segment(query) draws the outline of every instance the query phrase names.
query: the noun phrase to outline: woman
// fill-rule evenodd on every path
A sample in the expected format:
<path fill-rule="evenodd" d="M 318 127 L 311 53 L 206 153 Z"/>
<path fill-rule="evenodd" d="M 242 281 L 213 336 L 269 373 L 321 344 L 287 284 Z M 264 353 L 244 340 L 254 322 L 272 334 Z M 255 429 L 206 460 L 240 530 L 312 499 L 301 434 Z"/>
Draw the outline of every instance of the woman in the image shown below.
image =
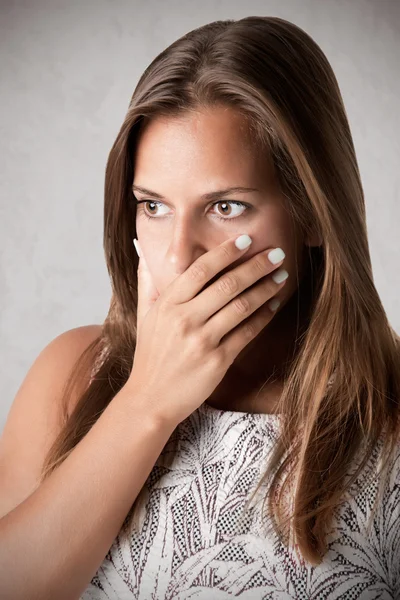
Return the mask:
<path fill-rule="evenodd" d="M 31 552 L 24 575 L 37 593 L 84 600 L 139 598 L 339 598 L 400 598 L 400 551 L 399 338 L 390 326 L 373 281 L 367 236 L 363 192 L 349 125 L 335 76 L 320 47 L 301 29 L 287 21 L 269 16 L 212 22 L 186 34 L 156 57 L 139 80 L 124 122 L 112 148 L 106 169 L 104 244 L 113 293 L 108 317 L 76 359 L 63 395 L 64 423 L 44 461 L 41 482 L 35 492 L 0 521 L 0 553 L 10 582 L 18 545 L 14 540 L 30 526 L 29 543 L 51 557 L 53 569 L 37 565 Z M 16 598 L 26 590 L 16 577 L 4 597 Z"/>

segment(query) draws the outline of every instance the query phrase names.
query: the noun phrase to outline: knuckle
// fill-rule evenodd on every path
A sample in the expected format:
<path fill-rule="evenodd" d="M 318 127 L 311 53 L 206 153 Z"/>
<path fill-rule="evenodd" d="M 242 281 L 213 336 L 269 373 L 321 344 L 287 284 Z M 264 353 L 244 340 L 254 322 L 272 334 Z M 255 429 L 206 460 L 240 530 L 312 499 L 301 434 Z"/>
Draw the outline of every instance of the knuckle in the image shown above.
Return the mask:
<path fill-rule="evenodd" d="M 223 260 L 228 259 L 230 262 L 232 259 L 232 255 L 230 249 L 226 246 L 221 246 L 220 248 L 220 252 L 222 255 Z"/>
<path fill-rule="evenodd" d="M 243 326 L 243 335 L 246 340 L 250 340 L 254 338 L 256 334 L 256 330 L 255 326 L 253 322 L 249 321 L 250 322 L 246 322 Z"/>
<path fill-rule="evenodd" d="M 233 293 L 237 292 L 239 288 L 239 282 L 236 276 L 232 274 L 229 274 L 222 277 L 218 282 L 218 289 L 222 291 L 225 294 L 231 295 Z"/>
<path fill-rule="evenodd" d="M 196 333 L 194 341 L 194 346 L 196 354 L 203 359 L 206 354 L 207 355 L 210 349 L 210 345 L 211 345 L 209 336 L 203 328 Z"/>
<path fill-rule="evenodd" d="M 213 372 L 227 369 L 227 361 L 226 352 L 223 347 L 219 347 L 217 351 L 213 352 L 209 357 L 209 363 L 210 367 Z"/>
<path fill-rule="evenodd" d="M 181 336 L 187 336 L 189 333 L 191 329 L 191 324 L 189 315 L 186 313 L 181 312 L 180 314 L 179 312 L 176 318 L 175 325 L 179 331 Z"/>
<path fill-rule="evenodd" d="M 187 272 L 190 278 L 197 282 L 202 282 L 208 279 L 210 275 L 209 270 L 207 266 L 204 262 L 200 261 L 196 261 L 190 266 Z"/>
<path fill-rule="evenodd" d="M 262 258 L 259 254 L 254 262 L 254 268 L 257 274 L 260 273 L 264 276 L 268 270 L 268 266 L 266 260 Z"/>
<path fill-rule="evenodd" d="M 245 314 L 249 314 L 251 311 L 251 306 L 248 299 L 244 297 L 239 297 L 237 298 L 236 298 L 232 301 L 234 309 L 241 315 Z"/>
<path fill-rule="evenodd" d="M 164 315 L 164 314 L 168 313 L 171 309 L 171 303 L 168 297 L 164 297 L 161 302 L 158 303 L 158 309 L 159 313 Z"/>
<path fill-rule="evenodd" d="M 276 283 L 272 278 L 268 278 L 266 281 L 265 288 L 266 286 L 266 292 L 271 295 L 273 295 L 276 293 L 280 286 L 280 284 Z"/>

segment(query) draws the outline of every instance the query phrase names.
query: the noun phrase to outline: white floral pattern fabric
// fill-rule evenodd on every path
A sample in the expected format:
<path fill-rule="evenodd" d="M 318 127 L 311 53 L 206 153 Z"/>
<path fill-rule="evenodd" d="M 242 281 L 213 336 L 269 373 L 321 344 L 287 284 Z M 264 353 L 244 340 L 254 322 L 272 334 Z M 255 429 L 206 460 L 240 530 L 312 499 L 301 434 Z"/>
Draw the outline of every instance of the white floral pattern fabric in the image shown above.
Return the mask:
<path fill-rule="evenodd" d="M 275 600 L 298 599 L 327 600 L 387 600 L 400 599 L 400 446 L 385 483 L 385 493 L 371 528 L 367 532 L 367 522 L 378 488 L 378 482 L 366 483 L 355 497 L 345 501 L 337 510 L 333 529 L 328 538 L 328 551 L 321 565 L 314 567 L 305 562 L 297 552 L 288 550 L 274 533 L 265 534 L 265 525 L 270 526 L 262 509 L 262 501 L 266 496 L 268 483 L 263 484 L 250 508 L 243 514 L 243 506 L 264 472 L 268 457 L 279 435 L 280 416 L 218 410 L 204 403 L 177 427 L 153 468 L 146 483 L 148 495 L 141 517 L 140 531 L 134 532 L 127 543 L 117 536 L 104 560 L 80 600 L 216 600 L 237 597 L 243 600 Z"/>

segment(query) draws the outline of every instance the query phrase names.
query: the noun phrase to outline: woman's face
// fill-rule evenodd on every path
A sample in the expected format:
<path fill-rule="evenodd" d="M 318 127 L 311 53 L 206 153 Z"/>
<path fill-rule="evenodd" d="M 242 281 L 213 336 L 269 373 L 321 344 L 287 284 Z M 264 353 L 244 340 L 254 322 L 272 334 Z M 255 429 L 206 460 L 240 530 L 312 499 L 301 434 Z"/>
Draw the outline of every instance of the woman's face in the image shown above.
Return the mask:
<path fill-rule="evenodd" d="M 137 206 L 136 224 L 138 240 L 154 282 L 160 294 L 199 257 L 228 239 L 241 234 L 249 234 L 253 241 L 249 250 L 214 279 L 267 248 L 281 247 L 286 255 L 282 266 L 290 273 L 287 282 L 277 296 L 281 302 L 280 310 L 297 288 L 296 271 L 301 269 L 301 264 L 296 265 L 296 257 L 301 262 L 302 240 L 296 238 L 291 217 L 286 209 L 267 157 L 263 156 L 253 145 L 246 123 L 242 116 L 230 108 L 221 107 L 173 118 L 159 118 L 151 121 L 141 133 L 137 146 L 134 165 L 133 193 L 138 201 L 147 200 Z M 225 194 L 216 203 L 201 197 L 206 194 L 231 187 L 253 188 L 249 192 L 238 191 Z M 158 194 L 160 198 L 139 190 L 136 185 Z"/>

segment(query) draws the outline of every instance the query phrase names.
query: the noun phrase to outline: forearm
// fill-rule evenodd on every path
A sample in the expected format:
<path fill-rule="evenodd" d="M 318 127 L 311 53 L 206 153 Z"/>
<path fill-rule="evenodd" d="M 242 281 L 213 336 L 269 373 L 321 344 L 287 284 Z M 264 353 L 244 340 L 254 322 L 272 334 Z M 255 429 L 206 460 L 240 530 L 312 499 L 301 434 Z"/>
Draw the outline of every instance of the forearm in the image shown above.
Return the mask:
<path fill-rule="evenodd" d="M 142 409 L 135 414 L 135 402 L 128 390 L 123 388 L 112 401 L 92 428 L 64 461 L 39 487 L 32 495 L 0 520 L 0 597 L 4 600 L 55 600 L 71 600 L 78 599 L 101 564 L 119 531 L 128 512 L 173 430 L 169 425 L 162 425 Z"/>

